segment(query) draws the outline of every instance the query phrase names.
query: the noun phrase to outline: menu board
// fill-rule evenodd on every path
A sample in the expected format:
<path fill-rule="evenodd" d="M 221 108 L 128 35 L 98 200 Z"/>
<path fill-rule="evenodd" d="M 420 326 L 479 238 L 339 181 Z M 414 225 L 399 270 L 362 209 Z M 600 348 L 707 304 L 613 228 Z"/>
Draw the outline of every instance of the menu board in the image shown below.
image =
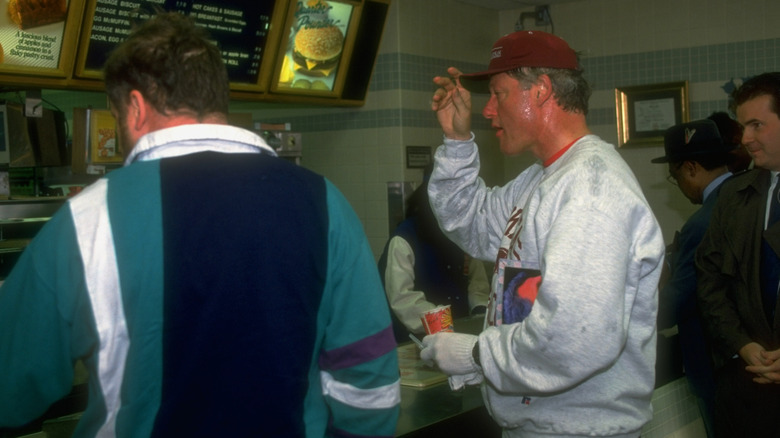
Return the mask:
<path fill-rule="evenodd" d="M 97 71 L 101 70 L 112 49 L 127 37 L 134 22 L 146 20 L 154 14 L 156 9 L 181 12 L 194 18 L 197 23 L 208 30 L 209 34 L 216 42 L 221 52 L 227 68 L 230 81 L 234 83 L 256 83 L 265 49 L 273 13 L 277 1 L 214 0 L 94 0 L 95 7 L 90 30 L 88 45 L 82 52 L 86 53 L 82 66 L 82 71 Z"/>
<path fill-rule="evenodd" d="M 289 28 L 289 33 L 275 81 L 276 90 L 307 93 L 312 92 L 333 92 L 338 84 L 339 70 L 343 58 L 349 57 L 345 53 L 352 17 L 355 7 L 354 2 L 330 0 L 297 0 Z"/>
<path fill-rule="evenodd" d="M 3 0 L 0 9 L 0 63 L 4 66 L 17 66 L 38 69 L 58 69 L 65 35 L 65 30 L 70 0 Z"/>

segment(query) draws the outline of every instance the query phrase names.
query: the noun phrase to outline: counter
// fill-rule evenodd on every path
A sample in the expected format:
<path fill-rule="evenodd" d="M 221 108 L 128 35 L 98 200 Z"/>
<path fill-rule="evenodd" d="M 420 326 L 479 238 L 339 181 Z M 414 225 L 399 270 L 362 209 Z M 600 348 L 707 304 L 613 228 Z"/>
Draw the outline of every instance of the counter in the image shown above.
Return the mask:
<path fill-rule="evenodd" d="M 438 436 L 447 437 L 464 436 L 501 437 L 501 430 L 489 415 L 484 405 L 479 386 L 467 386 L 463 391 L 452 391 L 444 376 L 421 364 L 410 363 L 409 350 L 416 351 L 417 347 L 410 343 L 399 344 L 399 362 L 402 376 L 401 397 L 401 411 L 396 430 L 396 436 L 408 438 Z M 484 315 L 454 320 L 455 332 L 477 334 L 481 332 L 484 321 Z M 410 370 L 421 372 L 410 375 Z M 438 374 L 442 377 L 438 379 L 431 374 Z M 421 381 L 438 383 L 420 384 Z"/>
<path fill-rule="evenodd" d="M 471 386 L 459 392 L 452 391 L 447 383 L 443 382 L 426 388 L 417 388 L 402 386 L 401 393 L 401 411 L 396 430 L 396 436 L 404 438 L 441 436 L 446 437 L 465 436 L 500 437 L 501 430 L 489 415 L 483 403 L 481 393 L 478 386 Z"/>
<path fill-rule="evenodd" d="M 66 198 L 36 198 L 32 199 L 12 200 L 0 200 L 0 280 L 4 280 L 9 273 L 24 249 L 53 214 L 64 204 Z"/>

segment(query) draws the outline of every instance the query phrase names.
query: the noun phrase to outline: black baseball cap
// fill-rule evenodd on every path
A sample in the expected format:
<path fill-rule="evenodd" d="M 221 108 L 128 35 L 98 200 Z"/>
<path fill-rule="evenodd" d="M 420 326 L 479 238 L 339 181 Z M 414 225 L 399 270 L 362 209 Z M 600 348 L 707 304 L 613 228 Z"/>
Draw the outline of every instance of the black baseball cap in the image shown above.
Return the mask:
<path fill-rule="evenodd" d="M 665 155 L 651 160 L 652 163 L 680 162 L 700 156 L 720 154 L 726 153 L 734 149 L 735 145 L 724 142 L 719 133 L 716 123 L 708 119 L 674 125 L 667 129 L 664 135 L 664 143 Z"/>

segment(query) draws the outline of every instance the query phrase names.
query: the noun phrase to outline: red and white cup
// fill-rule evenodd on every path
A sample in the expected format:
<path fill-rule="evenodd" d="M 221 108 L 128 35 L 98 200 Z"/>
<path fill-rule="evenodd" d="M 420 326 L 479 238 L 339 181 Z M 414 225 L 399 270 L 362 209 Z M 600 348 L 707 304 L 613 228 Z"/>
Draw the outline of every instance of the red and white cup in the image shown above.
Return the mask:
<path fill-rule="evenodd" d="M 444 306 L 440 306 L 426 312 L 421 317 L 422 323 L 425 330 L 426 334 L 432 334 L 444 331 L 445 332 L 454 332 L 454 328 L 451 310 L 451 305 L 446 305 Z"/>

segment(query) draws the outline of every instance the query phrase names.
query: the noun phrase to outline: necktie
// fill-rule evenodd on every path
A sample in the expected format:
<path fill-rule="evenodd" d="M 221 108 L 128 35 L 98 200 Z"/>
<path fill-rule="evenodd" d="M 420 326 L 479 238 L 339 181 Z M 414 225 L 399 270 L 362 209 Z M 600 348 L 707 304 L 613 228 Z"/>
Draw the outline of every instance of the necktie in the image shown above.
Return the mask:
<path fill-rule="evenodd" d="M 777 301 L 778 283 L 780 283 L 780 258 L 776 252 L 772 249 L 764 238 L 762 242 L 761 275 L 764 309 L 771 326 L 773 325 L 774 317 L 774 311 Z M 767 224 L 767 229 L 780 219 L 780 181 L 778 181 L 771 195 L 770 208 Z"/>

